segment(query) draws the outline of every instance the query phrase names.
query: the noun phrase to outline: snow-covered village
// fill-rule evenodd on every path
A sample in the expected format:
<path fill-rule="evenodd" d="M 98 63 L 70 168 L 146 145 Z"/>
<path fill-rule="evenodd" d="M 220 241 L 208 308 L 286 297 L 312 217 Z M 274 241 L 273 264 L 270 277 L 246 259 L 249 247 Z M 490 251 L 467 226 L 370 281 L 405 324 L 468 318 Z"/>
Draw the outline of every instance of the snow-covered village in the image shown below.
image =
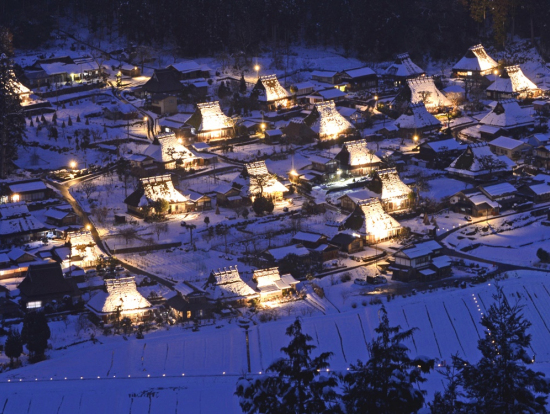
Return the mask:
<path fill-rule="evenodd" d="M 469 0 L 281 0 L 135 0 L 22 1 L 0 0 L 0 408 L 1 414 L 192 413 L 493 414 L 547 413 L 550 409 L 550 57 L 550 6 L 547 1 Z"/>

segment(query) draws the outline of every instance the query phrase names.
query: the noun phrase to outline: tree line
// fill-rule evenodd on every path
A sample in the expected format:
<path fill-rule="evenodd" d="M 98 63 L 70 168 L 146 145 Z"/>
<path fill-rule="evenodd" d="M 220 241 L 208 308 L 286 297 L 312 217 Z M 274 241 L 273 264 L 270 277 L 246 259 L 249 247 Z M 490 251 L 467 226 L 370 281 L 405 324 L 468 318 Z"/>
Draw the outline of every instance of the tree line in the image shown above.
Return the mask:
<path fill-rule="evenodd" d="M 85 24 L 94 39 L 116 39 L 122 36 L 137 44 L 162 45 L 172 44 L 182 54 L 189 56 L 240 52 L 246 55 L 253 56 L 263 51 L 265 46 L 287 47 L 292 44 L 343 48 L 344 53 L 369 61 L 390 58 L 397 53 L 407 51 L 418 57 L 430 54 L 436 59 L 459 55 L 468 47 L 481 41 L 503 45 L 509 37 L 517 34 L 532 39 L 539 38 L 541 47 L 546 50 L 550 44 L 550 32 L 547 28 L 550 12 L 547 0 L 277 0 L 141 0 L 76 0 L 69 2 L 58 0 L 0 0 L 0 26 L 7 26 L 15 35 L 16 45 L 20 47 L 37 47 L 45 42 L 53 29 L 65 27 L 67 22 Z"/>
<path fill-rule="evenodd" d="M 403 330 L 398 326 L 391 326 L 386 309 L 382 307 L 379 313 L 380 324 L 375 330 L 377 335 L 368 345 L 369 359 L 352 365 L 344 374 L 331 374 L 329 362 L 332 352 L 324 352 L 313 358 L 312 337 L 303 332 L 300 318 L 287 328 L 286 333 L 290 338 L 289 345 L 280 349 L 284 356 L 271 364 L 263 376 L 252 378 L 244 376 L 237 381 L 236 392 L 242 411 L 247 414 L 314 414 L 318 413 L 405 414 L 417 413 L 426 404 L 432 414 L 492 414 L 547 413 L 546 403 L 550 385 L 543 373 L 534 371 L 527 366 L 535 361 L 528 353 L 532 336 L 527 331 L 532 324 L 522 316 L 522 304 L 508 302 L 501 287 L 497 287 L 493 303 L 481 321 L 485 334 L 477 342 L 482 357 L 476 362 L 468 361 L 456 355 L 452 356 L 452 362 L 449 366 L 437 368 L 445 384 L 444 392 L 436 392 L 432 401 L 426 401 L 427 392 L 422 387 L 428 373 L 435 369 L 435 360 L 428 357 L 411 358 L 405 342 L 411 339 L 416 329 Z"/>

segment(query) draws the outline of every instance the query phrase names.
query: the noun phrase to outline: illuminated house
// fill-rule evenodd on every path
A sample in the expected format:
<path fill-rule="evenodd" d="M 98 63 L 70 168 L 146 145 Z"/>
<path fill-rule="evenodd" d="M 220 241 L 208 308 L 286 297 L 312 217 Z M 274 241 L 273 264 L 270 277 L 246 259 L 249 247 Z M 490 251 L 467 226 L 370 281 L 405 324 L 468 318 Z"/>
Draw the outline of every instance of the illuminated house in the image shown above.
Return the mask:
<path fill-rule="evenodd" d="M 419 103 L 413 104 L 411 103 L 405 112 L 397 118 L 394 124 L 401 131 L 407 135 L 416 135 L 425 132 L 435 131 L 441 129 L 441 122 L 431 114 L 427 110 L 423 103 Z"/>
<path fill-rule="evenodd" d="M 315 104 L 314 110 L 306 117 L 304 121 L 318 136 L 321 141 L 336 139 L 340 136 L 349 134 L 355 132 L 355 127 L 339 113 L 333 101 L 327 101 Z"/>
<path fill-rule="evenodd" d="M 242 280 L 238 271 L 237 266 L 220 269 L 217 271 L 212 271 L 203 289 L 209 294 L 212 299 L 227 302 L 233 302 L 242 303 L 250 299 L 254 299 L 259 297 L 258 293 Z"/>
<path fill-rule="evenodd" d="M 402 83 L 406 79 L 422 76 L 425 74 L 425 71 L 415 64 L 411 59 L 408 53 L 403 53 L 396 56 L 395 62 L 386 69 L 385 75 L 391 78 L 394 82 L 396 86 Z"/>
<path fill-rule="evenodd" d="M 181 213 L 194 210 L 194 205 L 192 201 L 174 188 L 171 177 L 168 173 L 167 175 L 148 177 L 140 179 L 140 187 L 127 197 L 124 202 L 127 205 L 128 213 L 135 214 L 139 216 L 144 216 L 157 201 L 161 199 L 168 201 L 169 205 L 168 213 Z"/>
<path fill-rule="evenodd" d="M 204 165 L 204 159 L 194 154 L 182 144 L 182 140 L 172 133 L 167 133 L 157 136 L 152 144 L 148 146 L 142 154 L 150 159 L 156 167 L 159 172 L 167 170 L 183 169 L 187 169 L 198 166 Z"/>
<path fill-rule="evenodd" d="M 360 176 L 368 174 L 371 171 L 379 168 L 381 161 L 374 153 L 374 150 L 369 150 L 367 140 L 358 140 L 345 143 L 342 150 L 337 157 L 339 159 L 342 169 L 346 169 L 350 174 Z"/>
<path fill-rule="evenodd" d="M 374 179 L 374 180 L 381 185 L 381 201 L 386 211 L 391 212 L 406 209 L 410 207 L 410 200 L 409 198 L 412 191 L 406 184 L 402 182 L 395 168 L 388 168 L 390 169 L 378 170 Z"/>
<path fill-rule="evenodd" d="M 296 286 L 299 282 L 290 274 L 280 275 L 278 266 L 273 268 L 263 269 L 254 271 L 252 279 L 257 284 L 257 288 L 260 293 L 260 299 L 263 301 L 277 299 L 296 291 Z"/>
<path fill-rule="evenodd" d="M 276 75 L 266 75 L 259 78 L 253 89 L 252 94 L 257 94 L 259 103 L 265 106 L 270 110 L 275 110 L 279 108 L 287 108 L 290 104 L 290 94 L 279 82 Z"/>
<path fill-rule="evenodd" d="M 379 199 L 375 198 L 370 198 L 359 203 L 354 211 L 346 220 L 345 227 L 353 230 L 360 235 L 363 240 L 367 243 L 375 243 L 395 237 L 400 234 L 401 228 L 399 223 L 385 211 Z"/>
<path fill-rule="evenodd" d="M 468 52 L 456 63 L 452 69 L 453 75 L 460 78 L 481 77 L 490 74 L 498 67 L 498 63 L 488 55 L 483 46 L 480 44 L 469 48 Z"/>
<path fill-rule="evenodd" d="M 487 114 L 479 121 L 481 125 L 484 125 L 494 127 L 505 130 L 509 132 L 514 132 L 523 130 L 534 125 L 534 120 L 530 115 L 528 109 L 521 108 L 516 100 L 512 99 L 497 102 L 492 111 Z"/>
<path fill-rule="evenodd" d="M 278 201 L 282 200 L 284 192 L 289 191 L 283 184 L 279 182 L 274 174 L 270 174 L 264 160 L 245 164 L 246 178 L 243 180 L 236 179 L 236 183 L 243 186 L 242 187 L 243 192 L 248 195 L 253 202 L 254 197 L 261 194 L 265 197 Z"/>
<path fill-rule="evenodd" d="M 187 122 L 187 124 L 191 125 L 195 130 L 196 137 L 199 142 L 207 142 L 213 140 L 226 139 L 234 136 L 234 124 L 233 120 L 223 113 L 223 112 L 218 101 L 210 102 L 197 104 L 197 109 L 195 112 Z"/>
<path fill-rule="evenodd" d="M 418 77 L 420 78 L 408 79 L 407 82 L 411 92 L 411 102 L 414 104 L 423 103 L 428 110 L 435 110 L 442 107 L 452 106 L 450 101 L 442 92 L 438 90 L 432 77 Z"/>
<path fill-rule="evenodd" d="M 504 99 L 517 98 L 524 99 L 537 97 L 541 95 L 541 91 L 536 84 L 526 77 L 519 65 L 505 67 L 506 73 L 494 81 L 486 90 L 487 96 L 492 99 L 499 100 Z"/>
<path fill-rule="evenodd" d="M 116 279 L 105 279 L 105 291 L 101 291 L 91 298 L 87 305 L 88 309 L 105 323 L 114 322 L 118 319 L 129 318 L 133 323 L 148 321 L 152 316 L 152 304 L 140 294 L 137 290 L 134 277 L 123 277 Z"/>

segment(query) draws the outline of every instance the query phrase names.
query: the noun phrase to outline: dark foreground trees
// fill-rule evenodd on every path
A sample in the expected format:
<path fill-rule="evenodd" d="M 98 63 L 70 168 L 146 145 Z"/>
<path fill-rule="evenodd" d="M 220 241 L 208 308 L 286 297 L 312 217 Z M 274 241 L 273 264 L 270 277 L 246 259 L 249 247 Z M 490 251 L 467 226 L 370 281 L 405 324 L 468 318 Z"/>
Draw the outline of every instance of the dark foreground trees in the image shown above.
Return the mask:
<path fill-rule="evenodd" d="M 24 316 L 23 327 L 21 333 L 21 337 L 23 344 L 25 344 L 30 354 L 30 361 L 38 361 L 44 358 L 45 349 L 46 350 L 51 333 L 47 321 L 45 314 L 42 312 L 29 312 Z"/>
<path fill-rule="evenodd" d="M 336 378 L 325 371 L 329 368 L 328 360 L 333 353 L 325 352 L 312 359 L 311 353 L 316 347 L 311 345 L 312 337 L 302 332 L 301 320 L 297 318 L 294 323 L 287 328 L 286 333 L 291 339 L 287 347 L 283 347 L 281 351 L 285 356 L 270 365 L 264 378 L 251 379 L 242 378 L 238 381 L 236 394 L 239 398 L 239 402 L 244 413 L 251 414 L 255 413 L 268 414 L 310 414 L 330 412 L 335 412 L 336 395 L 334 388 L 337 383 Z M 275 373 L 274 377 L 268 373 Z"/>
<path fill-rule="evenodd" d="M 546 401 L 550 386 L 543 373 L 533 371 L 525 365 L 535 362 L 528 352 L 532 336 L 526 332 L 532 324 L 522 316 L 523 307 L 517 302 L 511 305 L 507 300 L 501 287 L 497 287 L 497 292 L 494 296 L 495 301 L 488 310 L 481 323 L 486 330 L 485 336 L 478 341 L 478 348 L 483 355 L 475 365 L 455 356 L 453 364 L 458 374 L 458 382 L 462 386 L 467 399 L 463 405 L 466 412 L 508 414 L 531 413 L 546 413 Z"/>

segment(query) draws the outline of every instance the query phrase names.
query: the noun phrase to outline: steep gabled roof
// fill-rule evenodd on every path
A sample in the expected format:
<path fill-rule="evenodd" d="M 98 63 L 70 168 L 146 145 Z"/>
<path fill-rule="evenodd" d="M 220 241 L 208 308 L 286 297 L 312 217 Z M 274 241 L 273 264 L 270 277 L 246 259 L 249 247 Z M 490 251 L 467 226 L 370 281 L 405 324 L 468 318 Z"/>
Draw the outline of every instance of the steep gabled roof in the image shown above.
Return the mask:
<path fill-rule="evenodd" d="M 539 89 L 536 84 L 526 77 L 519 65 L 507 66 L 506 69 L 507 73 L 511 80 L 514 92 L 518 92 L 519 93 L 529 91 L 537 90 Z"/>
<path fill-rule="evenodd" d="M 268 102 L 280 100 L 288 98 L 292 95 L 279 83 L 277 76 L 274 74 L 260 77 L 255 88 L 257 90 L 261 90 L 265 91 L 264 94 L 259 96 L 259 100 L 267 101 Z"/>
<path fill-rule="evenodd" d="M 98 292 L 88 303 L 88 307 L 95 313 L 101 314 L 117 312 L 118 309 L 122 314 L 146 310 L 151 308 L 151 303 L 140 294 L 137 290 L 134 277 L 125 277 L 116 279 L 107 279 L 104 281 L 107 292 Z"/>
<path fill-rule="evenodd" d="M 396 169 L 394 168 L 388 168 L 390 169 L 379 170 L 377 173 L 381 181 L 382 185 L 382 189 L 381 200 L 388 200 L 400 198 L 406 198 L 412 191 L 400 178 Z"/>
<path fill-rule="evenodd" d="M 517 101 L 513 99 L 499 101 L 492 110 L 484 117 L 480 120 L 480 124 L 493 126 L 503 128 L 514 128 L 531 125 L 535 122 L 529 114 L 527 110 L 520 107 Z"/>
<path fill-rule="evenodd" d="M 257 293 L 248 285 L 242 280 L 238 271 L 237 266 L 231 267 L 230 265 L 229 269 L 225 268 L 222 270 L 212 271 L 208 280 L 204 287 L 205 290 L 210 294 L 213 299 L 222 299 L 239 300 L 241 299 L 257 297 Z"/>
<path fill-rule="evenodd" d="M 369 151 L 368 144 L 366 140 L 356 140 L 344 144 L 344 147 L 349 154 L 349 158 L 348 163 L 351 166 L 357 166 L 375 163 L 379 163 L 380 159 L 373 153 L 371 154 Z"/>
<path fill-rule="evenodd" d="M 482 72 L 490 70 L 497 67 L 498 63 L 488 55 L 484 48 L 481 44 L 478 44 L 469 48 L 468 52 L 454 65 L 453 70 L 474 71 L 480 71 Z"/>
<path fill-rule="evenodd" d="M 425 71 L 415 64 L 411 59 L 408 53 L 405 53 L 397 55 L 395 62 L 386 69 L 386 74 L 392 76 L 404 78 L 416 76 L 419 76 L 425 73 Z"/>
<path fill-rule="evenodd" d="M 363 223 L 357 230 L 361 234 L 367 236 L 371 235 L 376 237 L 381 233 L 385 233 L 392 230 L 396 230 L 401 228 L 400 224 L 391 216 L 385 212 L 379 199 L 377 198 L 373 198 L 363 201 L 358 204 L 364 218 Z"/>
<path fill-rule="evenodd" d="M 197 104 L 197 111 L 188 119 L 186 123 L 194 127 L 200 132 L 207 131 L 213 131 L 231 127 L 233 126 L 233 122 L 222 110 L 218 101 L 202 103 Z"/>
<path fill-rule="evenodd" d="M 175 189 L 172 182 L 171 175 L 167 174 L 165 175 L 142 178 L 140 179 L 142 188 L 143 188 L 145 197 L 152 202 L 163 198 L 171 203 L 179 203 L 188 201 L 188 198 Z"/>
<path fill-rule="evenodd" d="M 165 69 L 155 69 L 153 75 L 142 87 L 142 89 L 150 93 L 169 93 L 178 92 L 183 89 L 183 85 L 179 82 L 176 69 L 171 68 L 167 68 Z"/>
<path fill-rule="evenodd" d="M 148 146 L 142 154 L 153 158 L 156 162 L 165 163 L 180 160 L 188 160 L 200 158 L 195 155 L 189 150 L 177 139 L 175 134 L 171 133 L 158 136 L 153 143 Z"/>
<path fill-rule="evenodd" d="M 69 295 L 73 293 L 75 289 L 63 276 L 61 265 L 58 263 L 49 263 L 45 264 L 33 264 L 29 265 L 25 279 L 21 283 L 18 287 L 23 295 L 27 297 L 32 297 L 52 295 Z"/>
<path fill-rule="evenodd" d="M 408 79 L 407 83 L 411 91 L 411 101 L 413 104 L 422 103 L 428 108 L 434 108 L 451 105 L 450 101 L 442 92 L 438 90 L 432 77 L 419 77 L 412 79 Z"/>
<path fill-rule="evenodd" d="M 314 132 L 318 133 L 320 139 L 331 139 L 336 138 L 340 135 L 355 130 L 355 127 L 344 117 L 337 111 L 334 101 L 327 101 L 325 102 L 316 103 L 314 111 L 306 118 L 304 122 L 309 125 Z"/>
<path fill-rule="evenodd" d="M 515 164 L 514 162 L 504 155 L 498 156 L 491 152 L 489 146 L 485 143 L 469 145 L 465 151 L 452 162 L 450 166 L 446 169 L 447 171 L 460 173 L 464 175 L 475 176 L 485 174 L 490 171 L 484 167 L 483 162 L 484 159 L 494 159 L 496 163 L 500 160 L 501 166 L 497 168 L 493 168 L 492 172 L 510 171 Z"/>
<path fill-rule="evenodd" d="M 417 129 L 438 128 L 441 126 L 441 122 L 431 114 L 427 110 L 423 103 L 418 103 L 416 104 L 410 104 L 405 113 L 398 117 L 394 124 L 401 129 Z"/>

